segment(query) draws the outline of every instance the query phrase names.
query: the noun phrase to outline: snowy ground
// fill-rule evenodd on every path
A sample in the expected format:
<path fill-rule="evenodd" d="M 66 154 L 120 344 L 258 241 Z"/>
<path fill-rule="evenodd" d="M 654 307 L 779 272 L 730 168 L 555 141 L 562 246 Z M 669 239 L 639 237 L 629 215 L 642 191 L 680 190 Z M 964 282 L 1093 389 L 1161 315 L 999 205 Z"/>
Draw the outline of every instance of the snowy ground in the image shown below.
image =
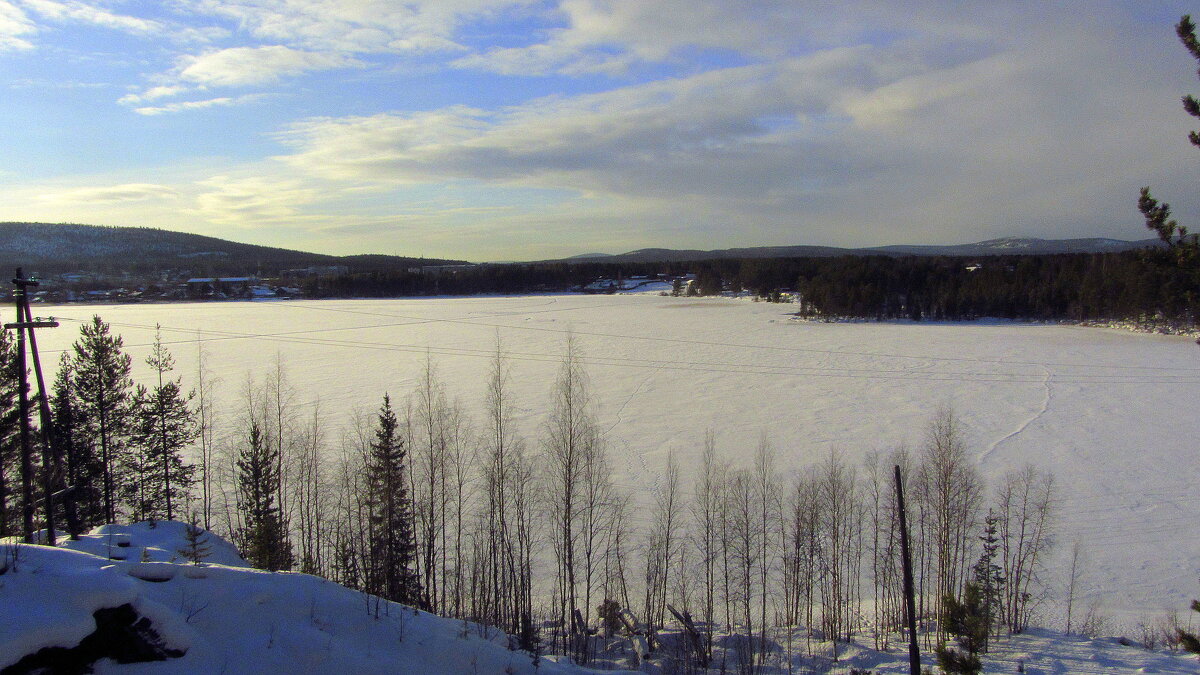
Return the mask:
<path fill-rule="evenodd" d="M 435 361 L 448 388 L 479 420 L 487 365 L 499 336 L 510 355 L 519 422 L 530 439 L 536 440 L 566 333 L 573 331 L 585 353 L 596 408 L 618 471 L 618 483 L 644 498 L 651 493 L 670 451 L 687 463 L 699 454 L 705 430 L 713 429 L 727 457 L 748 457 L 761 436 L 771 440 L 783 471 L 794 471 L 837 450 L 852 459 L 902 444 L 917 445 L 936 407 L 951 404 L 965 423 L 972 453 L 987 476 L 995 478 L 1028 462 L 1053 470 L 1061 483 L 1059 553 L 1080 539 L 1087 557 L 1082 606 L 1094 601 L 1121 626 L 1158 618 L 1167 610 L 1185 611 L 1192 597 L 1200 597 L 1200 500 L 1194 499 L 1200 473 L 1194 454 L 1200 423 L 1193 410 L 1200 393 L 1200 348 L 1186 338 L 1144 335 L 1104 329 L 989 322 L 966 324 L 827 324 L 789 321 L 789 306 L 736 300 L 672 298 L 647 293 L 615 296 L 552 296 L 39 307 L 39 314 L 59 316 L 64 327 L 38 333 L 48 365 L 78 336 L 77 325 L 97 312 L 124 335 L 139 378 L 150 379 L 145 359 L 156 322 L 161 323 L 187 383 L 193 381 L 198 336 L 221 380 L 221 405 L 230 423 L 247 373 L 262 375 L 279 354 L 302 403 L 318 400 L 332 426 L 344 424 L 349 408 L 375 409 L 385 391 L 396 397 L 412 391 L 427 352 Z M 1047 575 L 1053 588 L 1066 584 L 1062 563 L 1057 559 Z M 1054 625 L 1062 616 L 1051 602 L 1042 623 Z"/>
<path fill-rule="evenodd" d="M 536 669 L 529 654 L 508 649 L 506 636 L 470 624 L 438 617 L 391 603 L 372 604 L 364 595 L 316 577 L 295 573 L 271 573 L 247 568 L 228 543 L 211 536 L 212 554 L 201 567 L 190 564 L 178 551 L 185 546 L 181 523 L 160 523 L 154 530 L 144 523 L 129 526 L 106 526 L 64 548 L 0 545 L 0 670 L 45 647 L 73 647 L 96 628 L 93 611 L 130 603 L 138 614 L 149 619 L 165 647 L 187 652 L 181 657 L 157 662 L 119 665 L 109 660 L 99 661 L 95 672 L 130 674 L 388 673 L 473 674 L 568 674 L 586 672 L 571 665 L 543 660 Z M 113 560 L 90 552 L 119 550 L 127 560 Z"/>
<path fill-rule="evenodd" d="M 536 669 L 529 654 L 511 650 L 506 636 L 460 621 L 445 619 L 389 603 L 372 603 L 367 596 L 318 578 L 296 573 L 272 573 L 249 569 L 227 542 L 205 534 L 211 554 L 198 566 L 182 557 L 186 543 L 180 522 L 103 527 L 58 549 L 0 542 L 0 670 L 45 647 L 73 647 L 96 628 L 93 611 L 130 604 L 139 616 L 149 619 L 162 647 L 183 653 L 163 661 L 120 665 L 107 658 L 96 663 L 96 673 L 146 674 L 197 673 L 406 673 L 436 675 L 519 674 L 545 673 L 549 675 L 594 672 L 551 659 L 542 659 Z M 1056 673 L 1196 673 L 1196 658 L 1120 644 L 1113 638 L 1088 639 L 1041 629 L 999 641 L 985 658 L 987 673 Z M 881 674 L 908 672 L 907 656 L 894 635 L 892 648 L 881 653 L 861 644 L 839 644 L 836 662 L 831 644 L 807 644 L 797 635 L 791 643 L 791 669 L 778 649 L 760 672 L 771 675 L 793 672 L 849 673 L 853 667 Z M 627 640 L 615 640 L 599 663 L 607 671 L 631 665 Z M 640 672 L 660 675 L 671 671 L 659 656 L 641 665 Z M 678 635 L 665 635 L 665 643 L 683 639 Z M 933 664 L 932 654 L 924 653 L 922 663 Z M 729 644 L 729 637 L 718 637 L 717 644 Z M 719 659 L 710 672 L 718 672 Z"/>

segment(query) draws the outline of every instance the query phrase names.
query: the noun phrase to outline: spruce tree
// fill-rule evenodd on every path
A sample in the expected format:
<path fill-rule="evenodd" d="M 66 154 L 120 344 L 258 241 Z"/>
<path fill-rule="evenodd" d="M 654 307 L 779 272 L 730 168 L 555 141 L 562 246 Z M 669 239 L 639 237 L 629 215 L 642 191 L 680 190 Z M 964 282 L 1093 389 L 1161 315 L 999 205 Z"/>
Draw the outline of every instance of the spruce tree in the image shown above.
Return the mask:
<path fill-rule="evenodd" d="M 11 487 L 15 485 L 20 452 L 19 443 L 20 413 L 18 404 L 19 388 L 21 382 L 16 351 L 16 342 L 8 331 L 0 331 L 0 537 L 11 535 L 10 526 L 15 523 L 15 505 L 10 506 L 18 492 Z"/>
<path fill-rule="evenodd" d="M 420 606 L 423 593 L 415 568 L 417 551 L 413 520 L 413 506 L 408 487 L 407 451 L 403 439 L 398 433 L 398 421 L 386 394 L 378 416 L 375 438 L 371 444 L 367 465 L 367 476 L 369 519 L 369 549 L 368 590 L 390 600 L 416 606 Z"/>
<path fill-rule="evenodd" d="M 183 395 L 180 379 L 170 380 L 163 377 L 174 368 L 174 359 L 162 344 L 161 333 L 157 333 L 151 356 L 146 361 L 158 374 L 158 384 L 152 390 L 140 386 L 135 397 L 137 414 L 134 441 L 140 453 L 137 463 L 140 481 L 139 492 L 143 513 L 140 518 L 174 518 L 176 505 L 186 498 L 194 481 L 195 466 L 183 462 L 182 450 L 196 439 L 198 431 L 194 411 L 190 405 L 195 391 Z"/>
<path fill-rule="evenodd" d="M 178 553 L 197 566 L 201 564 L 202 560 L 210 555 L 211 549 L 206 531 L 198 524 L 199 518 L 194 512 L 184 529 L 185 546 L 179 549 Z"/>
<path fill-rule="evenodd" d="M 973 569 L 974 583 L 979 589 L 981 603 L 980 610 L 982 614 L 985 630 L 982 637 L 981 651 L 986 653 L 990 636 L 995 633 L 1001 616 L 1005 580 L 1003 570 L 998 561 L 1001 540 L 998 534 L 999 518 L 990 509 L 984 523 L 984 531 L 980 538 L 982 545 L 982 552 Z"/>
<path fill-rule="evenodd" d="M 78 402 L 74 392 L 72 361 L 65 351 L 60 357 L 58 372 L 52 386 L 50 399 L 52 427 L 56 445 L 65 456 L 67 485 L 74 487 L 70 503 L 74 505 L 81 527 L 90 527 L 104 522 L 103 479 L 103 468 L 93 443 L 89 442 L 79 426 L 81 418 L 76 408 Z"/>
<path fill-rule="evenodd" d="M 1183 299 L 1187 307 L 1191 308 L 1200 296 L 1200 241 L 1197 234 L 1191 233 L 1173 218 L 1170 205 L 1152 198 L 1149 186 L 1142 188 L 1137 205 L 1145 219 L 1146 226 L 1157 234 L 1168 249 L 1168 254 L 1175 276 L 1166 282 L 1172 295 Z M 1200 62 L 1200 45 L 1195 34 L 1195 25 L 1189 15 L 1183 15 L 1175 28 L 1177 35 L 1191 56 Z M 1183 109 L 1193 117 L 1200 118 L 1200 101 L 1190 94 L 1182 97 Z M 1200 132 L 1192 131 L 1188 137 L 1192 145 L 1200 147 Z"/>
<path fill-rule="evenodd" d="M 983 607 L 984 603 L 980 587 L 972 582 L 968 582 L 965 587 L 964 598 L 960 601 L 948 595 L 943 598 L 942 613 L 946 631 L 956 637 L 961 649 L 941 644 L 935 650 L 938 664 L 945 672 L 966 675 L 973 675 L 981 672 L 982 666 L 979 656 L 984 647 L 989 629 L 988 620 Z"/>
<path fill-rule="evenodd" d="M 75 398 L 76 428 L 98 449 L 102 473 L 103 520 L 112 524 L 116 519 L 116 500 L 118 484 L 124 477 L 122 464 L 128 441 L 132 408 L 131 357 L 123 351 L 122 337 L 111 335 L 109 325 L 96 314 L 91 323 L 82 325 L 80 337 L 74 345 L 74 357 L 71 362 L 72 382 L 71 390 Z"/>
<path fill-rule="evenodd" d="M 238 493 L 237 504 L 244 520 L 237 537 L 244 557 L 254 567 L 275 571 L 290 569 L 293 563 L 291 545 L 283 525 L 275 498 L 280 478 L 277 466 L 277 452 L 266 440 L 257 421 L 252 421 L 246 440 L 240 449 L 235 464 Z"/>

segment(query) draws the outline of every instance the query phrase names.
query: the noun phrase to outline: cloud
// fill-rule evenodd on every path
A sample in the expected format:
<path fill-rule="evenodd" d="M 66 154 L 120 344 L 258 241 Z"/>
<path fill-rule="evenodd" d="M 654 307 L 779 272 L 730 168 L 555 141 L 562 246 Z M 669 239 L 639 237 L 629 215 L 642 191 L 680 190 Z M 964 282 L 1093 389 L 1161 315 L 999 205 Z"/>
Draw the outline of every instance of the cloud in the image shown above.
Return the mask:
<path fill-rule="evenodd" d="M 461 51 L 462 47 L 453 40 L 454 31 L 469 18 L 491 15 L 507 7 L 534 4 L 531 0 L 497 2 L 493 0 L 420 0 L 402 3 L 386 0 L 192 0 L 184 3 L 195 12 L 232 19 L 258 39 L 301 47 L 310 50 L 351 54 L 395 52 L 417 53 Z"/>
<path fill-rule="evenodd" d="M 36 32 L 36 28 L 20 8 L 6 0 L 0 0 L 0 52 L 14 50 L 24 50 L 32 48 L 32 44 L 22 36 L 30 35 Z"/>
<path fill-rule="evenodd" d="M 61 2 L 54 0 L 22 0 L 23 4 L 44 18 L 54 21 L 71 21 L 85 23 L 119 31 L 144 35 L 162 33 L 165 25 L 157 21 L 126 15 L 117 14 L 90 4 L 74 0 L 67 2 Z"/>
<path fill-rule="evenodd" d="M 293 180 L 264 177 L 242 177 L 222 175 L 197 182 L 202 191 L 196 198 L 197 210 L 208 220 L 222 224 L 242 226 L 253 226 L 284 221 L 291 222 L 302 219 L 303 211 L 299 208 L 319 200 L 320 192 Z"/>
<path fill-rule="evenodd" d="M 280 137 L 292 150 L 278 159 L 313 178 L 359 184 L 470 183 L 530 189 L 561 190 L 647 224 L 692 223 L 687 230 L 694 243 L 735 227 L 744 243 L 885 243 L 920 240 L 965 240 L 1015 232 L 1043 232 L 1052 218 L 1069 234 L 1120 233 L 1133 218 L 1121 215 L 1139 181 L 1150 180 L 1187 150 L 1175 139 L 1164 139 L 1152 120 L 1177 118 L 1177 77 L 1148 75 L 1136 64 L 1172 52 L 1172 44 L 1147 48 L 1142 34 L 1097 41 L 1108 20 L 1040 16 L 1045 25 L 950 49 L 939 40 L 892 40 L 882 44 L 832 47 L 796 56 L 572 97 L 548 97 L 494 110 L 457 106 L 431 111 L 306 120 L 289 127 Z"/>
<path fill-rule="evenodd" d="M 306 72 L 336 69 L 360 65 L 358 61 L 342 55 L 301 51 L 278 45 L 260 47 L 235 47 L 182 58 L 179 65 L 179 79 L 207 86 L 245 86 L 272 83 L 283 77 L 298 75 Z"/>
<path fill-rule="evenodd" d="M 118 103 L 129 105 L 157 100 L 163 98 L 172 97 L 189 91 L 189 87 L 177 86 L 155 86 L 139 94 L 134 93 L 128 94 L 118 99 Z"/>
<path fill-rule="evenodd" d="M 263 99 L 262 95 L 251 94 L 237 97 L 220 97 L 201 100 L 176 102 L 160 106 L 149 106 L 134 108 L 135 113 L 145 116 L 151 116 L 217 107 L 225 107 L 239 105 Z"/>
<path fill-rule="evenodd" d="M 44 193 L 37 196 L 40 200 L 51 202 L 90 204 L 109 204 L 155 200 L 174 199 L 180 196 L 174 188 L 164 185 L 141 183 L 129 183 L 116 185 L 95 187 L 83 187 Z"/>

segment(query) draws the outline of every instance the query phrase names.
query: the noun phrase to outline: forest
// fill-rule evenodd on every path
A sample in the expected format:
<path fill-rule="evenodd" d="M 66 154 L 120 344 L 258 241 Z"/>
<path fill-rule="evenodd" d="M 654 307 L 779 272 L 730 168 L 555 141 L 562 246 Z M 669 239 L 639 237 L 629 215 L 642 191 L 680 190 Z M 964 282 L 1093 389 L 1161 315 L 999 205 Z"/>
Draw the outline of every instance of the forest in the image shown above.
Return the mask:
<path fill-rule="evenodd" d="M 725 259 L 688 263 L 575 263 L 487 265 L 445 273 L 375 272 L 308 279 L 304 285 L 305 297 L 381 297 L 550 291 L 582 286 L 599 278 L 616 279 L 653 275 L 672 279 L 695 274 L 694 294 L 703 295 L 748 291 L 765 300 L 789 292 L 800 302 L 799 312 L 806 316 L 836 318 L 943 320 L 967 320 L 983 317 L 1035 320 L 1122 320 L 1159 321 L 1191 325 L 1197 310 L 1200 282 L 1195 270 L 1173 265 L 1168 250 L 1146 249 L 1121 253 L 995 256 L 982 258 L 865 256 L 759 259 Z"/>
<path fill-rule="evenodd" d="M 480 409 L 468 409 L 440 383 L 437 363 L 429 356 L 412 392 L 380 392 L 376 411 L 326 411 L 289 384 L 287 365 L 278 360 L 243 386 L 236 419 L 216 418 L 211 375 L 202 356 L 188 391 L 160 339 L 146 361 L 158 376 L 153 386 L 134 386 L 122 339 L 98 316 L 83 326 L 72 350 L 64 354 L 47 401 L 53 413 L 47 452 L 21 457 L 15 344 L 2 337 L 0 536 L 26 534 L 46 526 L 41 490 L 55 494 L 55 520 L 75 532 L 111 522 L 181 519 L 230 539 L 255 567 L 315 574 L 363 592 L 370 612 L 385 598 L 512 634 L 514 648 L 593 662 L 616 634 L 633 632 L 685 672 L 753 672 L 780 663 L 783 653 L 813 652 L 818 642 L 855 640 L 893 647 L 904 629 L 899 531 L 893 468 L 898 466 L 906 488 L 920 629 L 927 649 L 942 646 L 950 658 L 976 658 L 990 637 L 1022 631 L 1034 621 L 1050 588 L 1041 572 L 1054 538 L 1057 491 L 1053 475 L 1030 465 L 988 485 L 970 458 L 956 412 L 944 408 L 929 419 L 921 445 L 875 453 L 860 466 L 833 451 L 807 467 L 779 466 L 768 437 L 746 447 L 720 447 L 711 433 L 694 464 L 672 456 L 653 493 L 637 495 L 618 484 L 608 454 L 609 440 L 598 426 L 578 344 L 568 336 L 537 436 L 524 438 L 513 423 L 510 369 L 501 343 L 486 368 L 487 394 Z M 943 645 L 962 631 L 973 632 L 968 655 Z M 667 640 L 663 632 L 687 634 L 691 640 Z"/>

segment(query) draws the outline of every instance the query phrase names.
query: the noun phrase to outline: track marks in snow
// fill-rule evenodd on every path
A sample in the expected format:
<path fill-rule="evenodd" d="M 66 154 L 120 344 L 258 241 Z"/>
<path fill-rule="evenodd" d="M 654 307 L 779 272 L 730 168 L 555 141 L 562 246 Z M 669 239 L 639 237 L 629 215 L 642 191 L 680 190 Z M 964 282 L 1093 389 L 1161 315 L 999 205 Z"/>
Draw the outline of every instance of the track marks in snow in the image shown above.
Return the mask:
<path fill-rule="evenodd" d="M 1023 422 L 1014 430 L 993 442 L 980 456 L 980 462 L 987 461 L 994 451 L 1002 444 L 1024 432 L 1029 426 L 1043 417 L 1049 409 L 1052 398 L 1052 390 L 1051 386 L 1052 376 L 1051 370 L 1045 366 L 1040 366 L 1044 376 L 1042 382 L 1044 394 L 1040 407 L 1035 413 Z"/>

